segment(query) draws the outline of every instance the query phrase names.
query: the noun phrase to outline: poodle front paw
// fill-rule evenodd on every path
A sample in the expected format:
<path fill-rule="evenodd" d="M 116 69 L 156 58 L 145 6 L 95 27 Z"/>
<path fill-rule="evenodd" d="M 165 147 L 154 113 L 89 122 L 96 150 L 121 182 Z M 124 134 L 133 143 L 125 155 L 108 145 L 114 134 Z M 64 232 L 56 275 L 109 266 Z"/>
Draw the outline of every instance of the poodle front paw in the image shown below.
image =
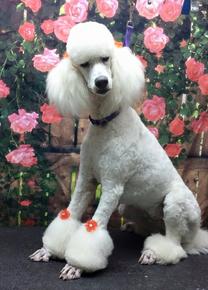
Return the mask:
<path fill-rule="evenodd" d="M 73 219 L 70 214 L 69 210 L 66 209 L 61 211 L 58 215 L 50 224 L 46 230 L 44 234 L 42 239 L 43 241 L 43 246 L 48 249 L 53 256 L 62 259 L 64 259 L 64 255 L 66 248 L 66 246 L 68 242 L 76 231 L 80 226 L 81 223 L 77 220 Z"/>
<path fill-rule="evenodd" d="M 61 271 L 60 274 L 59 278 L 65 280 L 71 280 L 78 279 L 80 278 L 83 271 L 80 269 L 72 266 L 68 264 L 66 264 Z"/>
<path fill-rule="evenodd" d="M 73 236 L 70 240 L 66 248 L 65 254 L 65 258 L 69 265 L 72 265 L 77 268 L 83 270 L 87 272 L 92 272 L 106 268 L 108 261 L 108 256 L 112 253 L 113 247 L 113 243 L 111 238 L 109 234 L 106 229 L 102 228 L 98 225 L 96 221 L 90 220 L 83 225 L 75 232 Z"/>
<path fill-rule="evenodd" d="M 151 250 L 146 250 L 142 253 L 141 257 L 140 257 L 138 262 L 141 264 L 148 265 L 154 264 L 156 261 L 156 257 L 155 253 Z"/>
<path fill-rule="evenodd" d="M 47 249 L 46 250 L 43 246 L 41 249 L 39 249 L 29 256 L 29 257 L 32 261 L 39 262 L 39 261 L 48 262 L 51 256 Z"/>

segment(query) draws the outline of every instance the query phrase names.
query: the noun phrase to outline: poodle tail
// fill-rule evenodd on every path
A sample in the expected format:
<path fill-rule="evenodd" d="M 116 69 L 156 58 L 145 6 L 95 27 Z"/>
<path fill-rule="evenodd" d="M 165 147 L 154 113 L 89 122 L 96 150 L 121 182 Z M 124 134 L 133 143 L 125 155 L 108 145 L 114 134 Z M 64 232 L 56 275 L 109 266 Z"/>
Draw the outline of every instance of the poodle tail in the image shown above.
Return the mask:
<path fill-rule="evenodd" d="M 185 244 L 184 248 L 188 254 L 196 255 L 201 254 L 208 254 L 208 232 L 207 230 L 199 229 L 196 234 L 192 241 L 186 245 Z"/>

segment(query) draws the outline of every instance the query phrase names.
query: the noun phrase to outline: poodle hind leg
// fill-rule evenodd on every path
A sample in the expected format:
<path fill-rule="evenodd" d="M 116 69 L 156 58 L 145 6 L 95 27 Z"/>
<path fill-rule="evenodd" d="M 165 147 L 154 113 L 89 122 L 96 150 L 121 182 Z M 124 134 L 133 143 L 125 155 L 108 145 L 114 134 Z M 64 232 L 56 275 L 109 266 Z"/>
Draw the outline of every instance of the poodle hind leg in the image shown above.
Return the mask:
<path fill-rule="evenodd" d="M 179 262 L 182 258 L 186 258 L 187 256 L 186 252 L 184 250 L 181 246 L 181 245 L 176 243 L 172 240 L 167 237 L 160 234 L 155 234 L 153 235 L 148 237 L 145 241 L 143 250 L 139 260 L 139 263 L 144 264 L 148 264 L 148 265 L 156 263 L 159 264 L 175 264 Z"/>
<path fill-rule="evenodd" d="M 150 264 L 154 263 L 163 264 L 176 264 L 182 259 L 187 257 L 187 253 L 181 245 L 182 242 L 185 237 L 194 238 L 199 227 L 200 221 L 200 210 L 196 201 L 193 195 L 186 186 L 181 186 L 181 188 L 177 188 L 177 190 L 169 192 L 166 197 L 164 201 L 164 206 L 163 210 L 164 214 L 165 230 L 165 236 L 159 234 L 155 234 L 149 237 L 145 240 L 144 247 L 142 254 L 139 261 L 142 264 Z"/>
<path fill-rule="evenodd" d="M 139 235 L 145 237 L 149 236 L 152 233 L 164 232 L 164 222 L 162 218 L 163 214 L 162 213 L 162 207 L 160 207 L 156 208 L 154 212 L 154 216 L 152 216 L 142 209 L 131 205 L 120 204 L 118 208 L 119 213 L 123 218 L 124 222 L 121 226 L 121 230 L 124 231 L 134 232 Z"/>

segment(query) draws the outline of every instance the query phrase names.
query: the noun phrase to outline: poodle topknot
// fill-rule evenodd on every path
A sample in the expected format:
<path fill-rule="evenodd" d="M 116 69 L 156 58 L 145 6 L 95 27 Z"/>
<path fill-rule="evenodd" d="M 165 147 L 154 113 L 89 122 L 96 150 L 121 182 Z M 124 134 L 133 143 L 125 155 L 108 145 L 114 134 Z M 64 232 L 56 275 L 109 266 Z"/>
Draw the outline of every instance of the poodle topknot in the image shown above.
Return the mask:
<path fill-rule="evenodd" d="M 112 57 L 115 52 L 114 47 L 115 49 L 114 39 L 111 33 L 107 28 L 107 27 L 101 24 L 93 22 L 88 22 L 86 23 L 81 23 L 73 27 L 70 32 L 66 48 L 71 60 L 73 64 L 79 65 L 88 61 L 90 58 L 93 59 L 96 57 L 103 56 L 108 55 L 106 56 Z"/>

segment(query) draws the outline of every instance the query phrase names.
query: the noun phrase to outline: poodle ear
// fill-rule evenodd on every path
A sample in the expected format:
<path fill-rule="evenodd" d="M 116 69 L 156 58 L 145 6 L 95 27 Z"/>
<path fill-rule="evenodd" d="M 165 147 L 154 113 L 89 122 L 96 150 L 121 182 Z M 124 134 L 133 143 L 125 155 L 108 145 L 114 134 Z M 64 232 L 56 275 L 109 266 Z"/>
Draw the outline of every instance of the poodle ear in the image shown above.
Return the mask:
<path fill-rule="evenodd" d="M 145 78 L 144 77 L 144 68 L 142 64 L 136 56 L 132 54 L 131 50 L 126 47 L 122 48 L 115 48 L 115 55 L 113 59 L 112 67 L 113 73 L 113 84 L 114 94 L 122 96 L 120 102 L 125 104 L 132 105 L 136 102 L 143 99 L 144 95 Z"/>
<path fill-rule="evenodd" d="M 77 116 L 87 109 L 88 105 L 88 91 L 84 82 L 83 78 L 78 71 L 72 64 L 69 58 L 65 58 L 60 61 L 49 73 L 47 77 L 47 82 L 46 86 L 47 94 L 51 104 L 55 104 L 62 114 L 70 113 Z"/>

